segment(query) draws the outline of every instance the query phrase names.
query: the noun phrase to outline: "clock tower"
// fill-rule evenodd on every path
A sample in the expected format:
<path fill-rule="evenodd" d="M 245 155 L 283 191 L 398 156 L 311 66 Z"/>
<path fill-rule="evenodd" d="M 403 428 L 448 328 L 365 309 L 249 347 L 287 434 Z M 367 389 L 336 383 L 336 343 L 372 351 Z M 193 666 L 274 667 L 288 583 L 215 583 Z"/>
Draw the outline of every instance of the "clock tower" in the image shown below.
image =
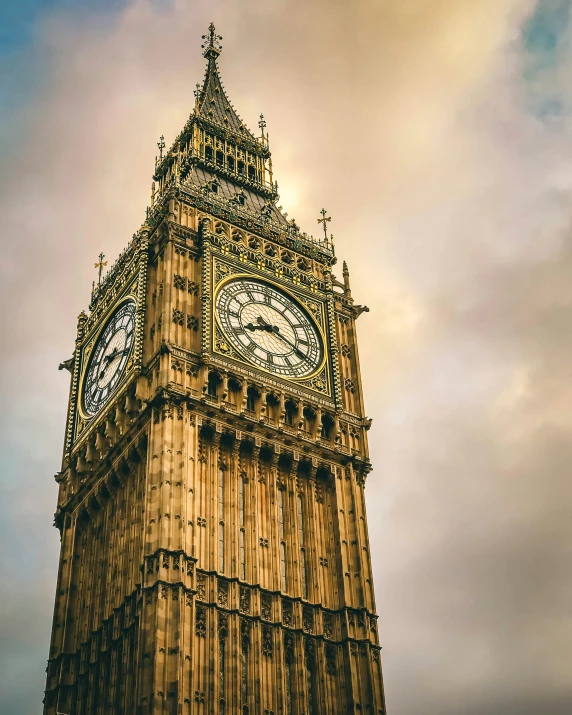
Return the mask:
<path fill-rule="evenodd" d="M 257 137 L 245 126 L 227 97 L 217 68 L 220 40 L 211 24 L 203 46 L 207 67 L 188 121 L 166 154 L 161 140 L 147 219 L 93 292 L 89 312 L 80 314 L 73 358 L 62 365 L 73 373 L 55 523 L 61 534 L 61 550 L 44 707 L 46 715 L 211 715 L 332 715 L 385 712 L 364 490 L 370 466 L 356 339 L 356 319 L 366 309 L 353 303 L 346 264 L 341 282 L 331 272 L 336 260 L 323 213 L 324 238 L 317 240 L 303 232 L 280 208 L 263 117 Z"/>

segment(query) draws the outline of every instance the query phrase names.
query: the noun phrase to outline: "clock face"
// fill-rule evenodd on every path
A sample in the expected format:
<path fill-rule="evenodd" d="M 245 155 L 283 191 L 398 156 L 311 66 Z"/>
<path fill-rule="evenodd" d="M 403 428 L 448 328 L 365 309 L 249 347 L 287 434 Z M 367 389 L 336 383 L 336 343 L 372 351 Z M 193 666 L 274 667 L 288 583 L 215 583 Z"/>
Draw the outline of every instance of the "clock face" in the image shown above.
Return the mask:
<path fill-rule="evenodd" d="M 322 364 L 324 352 L 322 338 L 315 323 L 303 307 L 281 290 L 263 281 L 249 278 L 235 278 L 225 283 L 216 296 L 216 316 L 227 340 L 237 352 L 252 364 L 277 375 L 292 378 L 304 378 L 316 372 Z"/>
<path fill-rule="evenodd" d="M 99 336 L 95 345 L 87 368 L 83 385 L 83 405 L 85 412 L 89 415 L 95 415 L 115 389 L 125 371 L 128 359 L 133 347 L 134 339 L 135 315 L 135 301 L 129 300 L 121 305 L 110 318 Z"/>

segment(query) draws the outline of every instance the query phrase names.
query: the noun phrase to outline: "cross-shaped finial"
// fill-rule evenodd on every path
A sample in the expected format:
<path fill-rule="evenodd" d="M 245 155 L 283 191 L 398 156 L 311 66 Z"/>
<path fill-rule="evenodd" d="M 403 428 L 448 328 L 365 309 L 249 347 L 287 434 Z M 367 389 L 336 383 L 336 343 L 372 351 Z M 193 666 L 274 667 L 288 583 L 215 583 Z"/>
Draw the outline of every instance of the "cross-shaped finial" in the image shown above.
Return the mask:
<path fill-rule="evenodd" d="M 327 222 L 331 222 L 331 217 L 326 217 L 326 212 L 325 208 L 320 211 L 322 218 L 317 219 L 317 222 L 323 224 L 323 228 L 326 242 L 328 241 L 327 232 Z"/>
<path fill-rule="evenodd" d="M 201 93 L 201 87 L 200 83 L 198 83 L 196 84 L 196 88 L 194 91 L 194 95 L 197 101 L 199 100 Z"/>
<path fill-rule="evenodd" d="M 165 144 L 164 137 L 165 136 L 161 135 L 160 140 L 157 144 L 158 147 L 160 152 L 160 160 L 162 160 L 163 156 L 163 149 L 164 151 L 166 145 Z"/>
<path fill-rule="evenodd" d="M 104 257 L 105 257 L 103 253 L 100 253 L 98 262 L 94 264 L 94 267 L 99 269 L 98 278 L 98 288 L 101 283 L 102 272 L 104 267 L 107 266 L 107 261 L 103 261 Z"/>
<path fill-rule="evenodd" d="M 263 137 L 264 135 L 264 129 L 265 129 L 267 125 L 263 115 L 261 112 L 260 117 L 258 124 L 258 125 L 261 130 L 262 134 Z"/>
<path fill-rule="evenodd" d="M 203 35 L 202 38 L 204 42 L 201 46 L 204 51 L 205 58 L 212 54 L 216 59 L 222 49 L 221 40 L 223 39 L 222 36 L 216 34 L 214 24 L 211 22 L 208 29 L 208 35 Z"/>

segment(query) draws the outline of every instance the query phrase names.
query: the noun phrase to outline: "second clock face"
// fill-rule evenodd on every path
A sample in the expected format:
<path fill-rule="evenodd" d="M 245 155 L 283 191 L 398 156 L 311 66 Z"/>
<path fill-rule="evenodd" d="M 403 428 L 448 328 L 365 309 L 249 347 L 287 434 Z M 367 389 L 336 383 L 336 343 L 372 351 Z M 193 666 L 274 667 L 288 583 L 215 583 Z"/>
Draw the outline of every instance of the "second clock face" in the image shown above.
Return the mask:
<path fill-rule="evenodd" d="M 316 372 L 323 362 L 323 342 L 317 326 L 302 306 L 281 290 L 261 280 L 246 278 L 236 278 L 225 283 L 216 296 L 216 316 L 227 340 L 237 352 L 254 365 L 277 375 L 292 378 L 304 378 Z"/>
<path fill-rule="evenodd" d="M 125 371 L 128 359 L 132 349 L 134 341 L 135 314 L 136 308 L 134 301 L 130 300 L 121 305 L 110 318 L 95 344 L 85 376 L 83 390 L 83 405 L 85 412 L 89 415 L 95 415 L 118 385 Z"/>

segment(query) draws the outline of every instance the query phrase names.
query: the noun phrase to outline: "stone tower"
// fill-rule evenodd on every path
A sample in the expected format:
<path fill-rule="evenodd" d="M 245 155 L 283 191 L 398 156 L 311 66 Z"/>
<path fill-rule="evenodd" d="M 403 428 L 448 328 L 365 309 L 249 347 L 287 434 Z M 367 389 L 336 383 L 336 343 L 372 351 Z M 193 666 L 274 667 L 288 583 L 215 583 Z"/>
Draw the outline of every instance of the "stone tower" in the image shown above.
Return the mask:
<path fill-rule="evenodd" d="M 55 523 L 61 534 L 61 551 L 44 709 L 48 715 L 191 715 L 314 715 L 385 712 L 364 493 L 370 465 L 354 322 L 365 308 L 353 304 L 346 264 L 341 283 L 330 272 L 336 261 L 331 240 L 308 237 L 280 208 L 263 117 L 258 138 L 246 128 L 227 98 L 217 70 L 220 40 L 211 24 L 203 46 L 208 68 L 190 117 L 169 151 L 157 159 L 151 202 L 145 222 L 93 292 L 89 314 L 80 314 L 73 358 L 63 364 L 72 374 L 64 453 Z"/>

